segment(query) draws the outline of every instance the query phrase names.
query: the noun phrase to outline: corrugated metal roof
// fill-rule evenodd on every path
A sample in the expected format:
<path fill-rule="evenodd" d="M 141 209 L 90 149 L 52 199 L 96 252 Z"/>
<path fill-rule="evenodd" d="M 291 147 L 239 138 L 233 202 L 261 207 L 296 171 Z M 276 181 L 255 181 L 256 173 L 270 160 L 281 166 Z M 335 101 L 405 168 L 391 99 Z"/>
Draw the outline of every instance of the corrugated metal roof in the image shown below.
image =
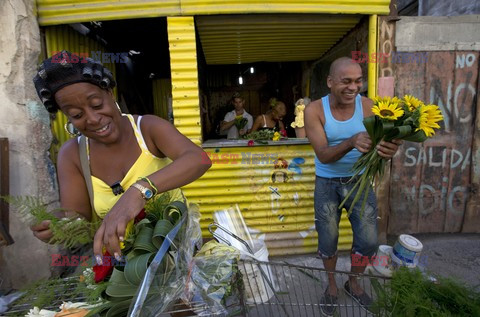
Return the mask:
<path fill-rule="evenodd" d="M 203 16 L 196 17 L 196 24 L 207 64 L 236 64 L 258 62 L 273 62 L 306 61 L 318 59 L 360 21 L 360 16 L 352 15 L 296 15 L 237 15 Z"/>
<path fill-rule="evenodd" d="M 312 0 L 295 1 L 275 0 L 264 1 L 250 0 L 140 0 L 78 0 L 74 1 L 68 0 L 36 0 L 39 22 L 41 26 L 80 22 L 110 20 L 167 16 L 192 15 L 233 14 L 263 14 L 267 13 L 274 14 L 288 13 L 361 14 L 388 14 L 390 0 Z"/>

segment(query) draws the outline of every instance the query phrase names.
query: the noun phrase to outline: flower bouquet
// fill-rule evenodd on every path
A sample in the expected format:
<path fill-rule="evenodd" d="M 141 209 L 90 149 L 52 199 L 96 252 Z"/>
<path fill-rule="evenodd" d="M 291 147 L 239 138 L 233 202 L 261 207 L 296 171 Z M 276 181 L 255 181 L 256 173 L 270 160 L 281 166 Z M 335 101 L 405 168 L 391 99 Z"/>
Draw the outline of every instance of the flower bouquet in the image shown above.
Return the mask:
<path fill-rule="evenodd" d="M 243 136 L 244 139 L 249 139 L 248 146 L 253 146 L 255 142 L 266 145 L 270 141 L 277 141 L 283 139 L 287 137 L 286 131 L 283 129 L 277 132 L 275 128 L 273 129 L 267 129 L 255 131 Z"/>
<path fill-rule="evenodd" d="M 239 115 L 235 117 L 234 125 L 238 130 L 239 131 L 245 127 L 247 125 L 248 121 L 247 119 L 242 116 L 244 115 Z"/>
<path fill-rule="evenodd" d="M 401 99 L 394 97 L 378 97 L 374 98 L 374 105 L 372 109 L 374 115 L 364 119 L 363 122 L 372 142 L 371 150 L 361 156 L 358 161 L 354 164 L 353 169 L 354 173 L 350 181 L 358 177 L 358 179 L 353 187 L 348 193 L 339 207 L 341 209 L 351 195 L 355 193 L 353 200 L 348 211 L 349 215 L 359 199 L 363 196 L 361 208 L 363 214 L 369 191 L 373 186 L 374 179 L 376 175 L 382 176 L 386 165 L 386 160 L 379 155 L 376 149 L 377 144 L 381 141 L 402 140 L 414 142 L 423 142 L 435 134 L 435 130 L 441 127 L 437 124 L 444 119 L 441 111 L 437 105 L 429 104 L 425 104 L 420 100 L 410 95 L 406 95 Z"/>

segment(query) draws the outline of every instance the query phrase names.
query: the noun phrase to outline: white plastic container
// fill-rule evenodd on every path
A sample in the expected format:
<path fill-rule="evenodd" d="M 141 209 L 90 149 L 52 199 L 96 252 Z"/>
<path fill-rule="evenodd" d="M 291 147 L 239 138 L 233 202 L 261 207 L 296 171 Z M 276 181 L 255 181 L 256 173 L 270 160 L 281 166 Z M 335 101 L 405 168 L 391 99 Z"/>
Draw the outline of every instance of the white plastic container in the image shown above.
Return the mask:
<path fill-rule="evenodd" d="M 393 269 L 391 255 L 392 255 L 393 247 L 386 245 L 379 245 L 377 253 L 377 257 L 379 258 L 378 265 L 374 266 L 375 270 L 382 275 L 387 277 L 391 277 L 393 273 Z"/>
<path fill-rule="evenodd" d="M 412 236 L 404 234 L 401 234 L 394 245 L 392 252 L 392 260 L 395 265 L 400 266 L 404 266 L 412 268 L 417 266 L 418 262 L 421 252 L 423 249 L 423 244 L 419 240 Z"/>
<path fill-rule="evenodd" d="M 254 255 L 252 256 L 242 253 L 242 259 L 248 260 L 238 267 L 242 273 L 245 287 L 246 302 L 249 304 L 256 303 L 266 303 L 274 294 L 274 290 L 276 290 L 276 286 L 270 267 L 265 264 L 258 264 L 254 261 L 252 262 L 248 261 L 252 257 L 259 261 L 268 262 L 268 250 L 264 242 L 259 240 L 254 240 Z M 260 268 L 262 269 L 266 276 L 262 275 Z"/>

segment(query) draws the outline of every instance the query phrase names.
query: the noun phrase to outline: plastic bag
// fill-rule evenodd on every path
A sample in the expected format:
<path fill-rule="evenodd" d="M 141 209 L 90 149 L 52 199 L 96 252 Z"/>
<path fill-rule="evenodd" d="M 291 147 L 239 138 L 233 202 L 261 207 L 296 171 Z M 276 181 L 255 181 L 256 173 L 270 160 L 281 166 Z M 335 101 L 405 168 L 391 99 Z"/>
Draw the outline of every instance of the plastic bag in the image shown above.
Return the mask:
<path fill-rule="evenodd" d="M 200 246 L 202 240 L 199 222 L 200 214 L 198 210 L 198 206 L 190 204 L 187 212 L 183 213 L 181 217 L 173 228 L 165 238 L 162 244 L 148 268 L 136 294 L 131 301 L 129 307 L 128 316 L 139 316 L 146 317 L 155 316 L 165 311 L 169 306 L 173 304 L 179 299 L 185 288 L 187 281 L 188 270 L 196 247 Z M 173 263 L 168 263 L 165 256 L 168 252 L 171 256 Z"/>
<path fill-rule="evenodd" d="M 241 294 L 243 294 L 243 280 L 238 267 L 238 263 L 239 253 L 232 247 L 223 245 L 213 240 L 203 246 L 199 253 L 194 257 L 192 262 L 187 285 L 183 298 L 184 300 L 195 304 L 196 308 L 195 313 L 199 316 L 218 316 L 235 315 L 244 307 L 240 305 Z"/>
<path fill-rule="evenodd" d="M 217 211 L 214 212 L 213 216 L 215 223 L 226 229 L 227 230 L 215 230 L 214 237 L 224 242 L 228 241 L 229 245 L 231 245 L 237 249 L 244 252 L 249 252 L 248 248 L 253 249 L 253 243 L 249 228 L 247 226 L 240 211 L 238 204 L 235 207 Z M 227 233 L 230 232 L 237 236 L 240 240 L 235 238 L 231 235 Z M 245 243 L 241 242 L 242 239 Z"/>
<path fill-rule="evenodd" d="M 209 229 L 215 238 L 224 243 L 233 247 L 239 251 L 241 255 L 241 259 L 244 260 L 239 267 L 244 279 L 246 300 L 247 303 L 263 302 L 264 303 L 274 296 L 277 287 L 269 264 L 262 264 L 257 262 L 268 262 L 268 250 L 264 240 L 265 234 L 260 234 L 252 238 L 251 231 L 247 226 L 237 204 L 236 208 L 231 208 L 214 212 L 214 218 L 216 223 L 210 224 Z"/>

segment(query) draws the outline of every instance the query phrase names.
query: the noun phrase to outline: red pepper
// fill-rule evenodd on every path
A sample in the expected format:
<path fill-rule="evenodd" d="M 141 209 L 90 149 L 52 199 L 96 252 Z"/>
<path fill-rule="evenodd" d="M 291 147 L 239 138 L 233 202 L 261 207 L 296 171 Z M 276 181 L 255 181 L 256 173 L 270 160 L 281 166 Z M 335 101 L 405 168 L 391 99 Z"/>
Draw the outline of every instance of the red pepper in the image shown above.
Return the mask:
<path fill-rule="evenodd" d="M 102 265 L 97 264 L 93 266 L 94 278 L 96 283 L 102 282 L 108 276 L 112 273 L 114 267 L 115 261 L 108 251 L 105 251 L 103 255 L 102 261 Z M 142 209 L 139 214 L 135 217 L 134 223 L 137 223 L 146 217 L 146 214 L 144 209 Z"/>
<path fill-rule="evenodd" d="M 135 217 L 134 223 L 136 224 L 137 223 L 146 217 L 145 209 L 142 209 L 139 214 Z"/>
<path fill-rule="evenodd" d="M 97 264 L 93 266 L 93 268 L 95 283 L 97 283 L 101 282 L 108 276 L 112 273 L 114 266 L 114 261 L 111 261 L 112 257 L 107 250 L 103 255 L 102 261 L 102 265 Z"/>

